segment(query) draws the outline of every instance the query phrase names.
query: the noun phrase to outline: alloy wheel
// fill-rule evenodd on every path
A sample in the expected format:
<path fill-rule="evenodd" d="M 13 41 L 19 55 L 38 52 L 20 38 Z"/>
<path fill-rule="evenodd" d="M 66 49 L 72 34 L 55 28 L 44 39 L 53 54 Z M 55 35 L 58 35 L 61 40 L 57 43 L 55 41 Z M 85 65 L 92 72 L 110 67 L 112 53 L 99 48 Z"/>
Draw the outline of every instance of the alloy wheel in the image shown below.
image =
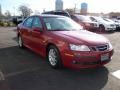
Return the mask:
<path fill-rule="evenodd" d="M 55 50 L 54 49 L 50 49 L 49 51 L 48 58 L 51 65 L 54 66 L 57 64 L 57 55 Z"/>

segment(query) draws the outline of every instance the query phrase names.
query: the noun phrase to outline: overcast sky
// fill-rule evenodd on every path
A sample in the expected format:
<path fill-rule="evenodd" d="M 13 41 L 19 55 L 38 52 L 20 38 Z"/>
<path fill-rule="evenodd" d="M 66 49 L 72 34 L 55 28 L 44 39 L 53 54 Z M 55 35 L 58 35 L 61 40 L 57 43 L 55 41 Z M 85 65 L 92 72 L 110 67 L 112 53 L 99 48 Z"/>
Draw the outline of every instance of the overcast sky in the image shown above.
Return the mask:
<path fill-rule="evenodd" d="M 64 4 L 64 9 L 67 8 L 74 8 L 75 6 L 75 4 L 77 4 L 77 8 L 81 9 L 80 8 L 80 4 L 83 2 L 89 3 L 88 4 L 88 12 L 96 12 L 101 13 L 101 12 L 105 13 L 114 12 L 120 12 L 120 0 L 63 0 Z M 14 13 L 14 11 L 17 15 L 18 11 L 18 6 L 23 4 L 27 4 L 33 11 L 37 10 L 41 12 L 44 10 L 42 9 L 50 10 L 54 10 L 55 8 L 55 0 L 0 0 L 0 4 L 2 5 L 2 9 L 3 13 L 7 10 L 8 10 L 12 13 Z"/>

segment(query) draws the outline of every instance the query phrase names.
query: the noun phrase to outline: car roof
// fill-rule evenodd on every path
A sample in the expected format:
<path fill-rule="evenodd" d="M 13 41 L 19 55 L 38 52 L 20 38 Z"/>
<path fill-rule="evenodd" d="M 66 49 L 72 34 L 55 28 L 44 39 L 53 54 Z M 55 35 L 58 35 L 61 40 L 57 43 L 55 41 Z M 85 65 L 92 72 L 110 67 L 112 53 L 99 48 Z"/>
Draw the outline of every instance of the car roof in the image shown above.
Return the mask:
<path fill-rule="evenodd" d="M 67 11 L 45 11 L 44 13 L 43 11 L 43 15 L 45 13 L 52 13 L 53 12 L 53 13 L 57 12 L 62 13 L 69 13 Z"/>
<path fill-rule="evenodd" d="M 48 11 L 41 13 L 43 14 L 47 14 L 58 15 L 70 17 L 70 14 L 66 11 Z"/>
<path fill-rule="evenodd" d="M 46 14 L 41 14 L 39 15 L 33 15 L 31 16 L 35 16 L 44 17 L 42 18 L 47 17 L 66 17 L 64 16 L 58 15 Z"/>

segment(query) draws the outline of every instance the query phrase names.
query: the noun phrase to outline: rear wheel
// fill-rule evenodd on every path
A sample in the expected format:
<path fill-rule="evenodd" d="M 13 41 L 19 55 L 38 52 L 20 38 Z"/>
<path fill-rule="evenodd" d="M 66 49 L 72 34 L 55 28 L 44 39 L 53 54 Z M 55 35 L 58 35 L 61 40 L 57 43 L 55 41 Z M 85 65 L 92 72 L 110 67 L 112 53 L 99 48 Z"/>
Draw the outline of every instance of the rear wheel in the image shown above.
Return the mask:
<path fill-rule="evenodd" d="M 62 67 L 62 63 L 59 52 L 57 48 L 55 46 L 51 45 L 48 49 L 47 59 L 49 64 L 52 68 L 57 69 Z"/>
<path fill-rule="evenodd" d="M 18 37 L 18 45 L 20 48 L 24 48 L 23 41 L 20 35 Z"/>

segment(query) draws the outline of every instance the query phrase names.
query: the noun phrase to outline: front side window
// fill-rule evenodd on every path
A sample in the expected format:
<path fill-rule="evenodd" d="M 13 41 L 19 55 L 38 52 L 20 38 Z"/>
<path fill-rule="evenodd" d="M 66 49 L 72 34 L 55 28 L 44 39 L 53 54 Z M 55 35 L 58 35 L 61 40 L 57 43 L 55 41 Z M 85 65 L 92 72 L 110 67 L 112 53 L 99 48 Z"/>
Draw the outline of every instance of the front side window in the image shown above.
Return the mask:
<path fill-rule="evenodd" d="M 28 18 L 26 21 L 25 19 L 24 26 L 30 28 L 31 28 L 33 19 L 33 17 Z"/>
<path fill-rule="evenodd" d="M 97 22 L 97 20 L 92 17 L 90 17 L 91 20 L 95 22 Z"/>
<path fill-rule="evenodd" d="M 107 21 L 102 18 L 100 17 L 95 17 L 96 20 L 101 22 L 105 22 Z"/>
<path fill-rule="evenodd" d="M 38 17 L 34 17 L 34 19 L 32 27 L 42 28 L 42 23 L 41 25 L 40 18 Z"/>
<path fill-rule="evenodd" d="M 64 30 L 77 30 L 84 29 L 82 27 L 71 19 L 66 17 L 47 17 L 43 19 L 47 29 L 50 30 L 54 31 L 53 30 L 55 31 L 56 29 L 57 31 Z"/>

